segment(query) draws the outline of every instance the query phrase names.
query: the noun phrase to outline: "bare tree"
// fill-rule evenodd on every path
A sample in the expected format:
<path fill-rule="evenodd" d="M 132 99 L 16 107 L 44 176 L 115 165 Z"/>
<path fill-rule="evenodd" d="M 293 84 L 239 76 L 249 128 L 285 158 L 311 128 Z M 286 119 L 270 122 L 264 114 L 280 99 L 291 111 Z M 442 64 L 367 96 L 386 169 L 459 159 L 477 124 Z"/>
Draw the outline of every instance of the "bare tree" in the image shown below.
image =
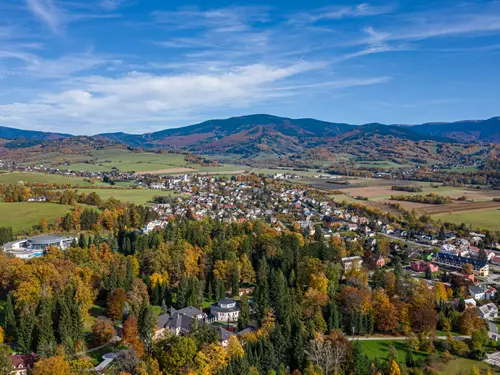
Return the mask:
<path fill-rule="evenodd" d="M 347 346 L 341 341 L 337 341 L 333 342 L 329 340 L 325 340 L 323 337 L 319 337 L 314 340 L 311 340 L 307 353 L 310 360 L 321 368 L 325 375 L 333 374 L 338 375 L 347 358 L 348 350 Z"/>

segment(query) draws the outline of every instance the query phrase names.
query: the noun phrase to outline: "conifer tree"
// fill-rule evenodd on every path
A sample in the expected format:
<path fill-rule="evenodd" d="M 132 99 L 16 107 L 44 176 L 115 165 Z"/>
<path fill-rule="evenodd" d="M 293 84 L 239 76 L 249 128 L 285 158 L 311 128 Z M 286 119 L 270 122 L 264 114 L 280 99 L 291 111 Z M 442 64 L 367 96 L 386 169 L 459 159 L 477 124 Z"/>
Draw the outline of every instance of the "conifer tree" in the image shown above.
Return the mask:
<path fill-rule="evenodd" d="M 20 317 L 19 325 L 17 333 L 17 340 L 19 352 L 23 354 L 30 354 L 32 351 L 33 335 L 35 323 L 35 316 L 30 310 L 26 309 L 21 312 Z"/>
<path fill-rule="evenodd" d="M 7 299 L 5 309 L 5 320 L 4 318 L 5 326 L 5 330 L 6 336 L 10 338 L 15 341 L 17 336 L 17 328 L 15 312 L 11 293 L 7 294 Z"/>
<path fill-rule="evenodd" d="M 85 242 L 85 237 L 83 233 L 81 233 L 79 237 L 78 246 L 81 248 L 85 248 L 87 244 L 86 240 Z"/>
<path fill-rule="evenodd" d="M 150 353 L 152 349 L 153 339 L 154 333 L 154 329 L 156 325 L 156 318 L 153 310 L 150 304 L 144 299 L 141 307 L 138 319 L 138 323 L 139 337 L 143 343 L 145 348 L 146 352 Z"/>
<path fill-rule="evenodd" d="M 37 332 L 37 352 L 40 356 L 44 357 L 48 357 L 52 356 L 55 352 L 56 346 L 53 324 L 53 304 L 51 300 L 47 298 L 43 298 L 40 304 L 38 317 Z"/>
<path fill-rule="evenodd" d="M 67 298 L 61 298 L 58 303 L 58 311 L 59 315 L 58 324 L 58 331 L 59 339 L 61 343 L 65 348 L 68 352 L 71 351 L 74 345 L 73 338 L 73 321 L 70 309 L 67 302 Z"/>
<path fill-rule="evenodd" d="M 238 318 L 238 328 L 239 330 L 243 330 L 248 324 L 250 317 L 250 313 L 248 300 L 248 296 L 244 293 L 240 301 L 240 312 Z"/>

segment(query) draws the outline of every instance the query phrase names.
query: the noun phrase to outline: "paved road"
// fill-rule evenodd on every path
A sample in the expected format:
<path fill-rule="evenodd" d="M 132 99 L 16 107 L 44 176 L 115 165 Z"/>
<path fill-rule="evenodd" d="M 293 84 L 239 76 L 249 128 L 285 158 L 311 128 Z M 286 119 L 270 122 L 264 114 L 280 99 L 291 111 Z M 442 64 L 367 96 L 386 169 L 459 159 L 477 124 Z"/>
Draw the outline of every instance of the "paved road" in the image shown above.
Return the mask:
<path fill-rule="evenodd" d="M 416 242 L 403 238 L 390 235 L 380 232 L 376 233 L 379 234 L 389 238 L 407 243 L 417 246 L 425 248 L 434 248 L 439 246 L 434 246 Z"/>
<path fill-rule="evenodd" d="M 361 341 L 402 341 L 407 340 L 407 337 L 403 336 L 357 336 L 353 337 L 351 336 L 346 338 L 351 341 L 354 341 L 352 340 Z M 453 336 L 454 339 L 465 340 L 465 339 L 469 339 L 472 337 L 470 336 Z M 435 337 L 436 339 L 445 340 L 449 338 L 446 336 L 437 336 Z"/>

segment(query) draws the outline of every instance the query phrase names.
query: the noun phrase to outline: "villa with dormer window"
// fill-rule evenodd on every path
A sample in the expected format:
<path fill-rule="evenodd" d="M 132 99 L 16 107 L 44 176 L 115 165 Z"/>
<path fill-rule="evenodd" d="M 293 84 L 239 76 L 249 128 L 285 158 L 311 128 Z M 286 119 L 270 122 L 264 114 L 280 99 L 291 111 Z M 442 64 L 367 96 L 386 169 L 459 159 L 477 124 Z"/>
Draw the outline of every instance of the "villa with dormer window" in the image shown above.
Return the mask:
<path fill-rule="evenodd" d="M 239 314 L 239 308 L 238 304 L 234 299 L 225 298 L 220 300 L 214 304 L 210 308 L 211 313 L 209 317 L 216 321 L 226 322 L 231 321 L 237 321 Z"/>

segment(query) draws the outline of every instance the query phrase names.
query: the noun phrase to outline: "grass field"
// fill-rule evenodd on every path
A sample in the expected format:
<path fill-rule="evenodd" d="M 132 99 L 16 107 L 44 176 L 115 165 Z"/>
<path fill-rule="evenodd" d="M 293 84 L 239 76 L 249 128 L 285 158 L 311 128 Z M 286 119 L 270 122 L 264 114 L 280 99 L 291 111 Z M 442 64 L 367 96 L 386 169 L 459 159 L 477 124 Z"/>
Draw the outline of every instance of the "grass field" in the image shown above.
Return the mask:
<path fill-rule="evenodd" d="M 127 202 L 137 204 L 145 204 L 150 201 L 154 196 L 159 195 L 165 196 L 172 194 L 172 192 L 166 191 L 153 190 L 145 189 L 81 189 L 77 190 L 79 193 L 84 192 L 88 194 L 92 192 L 96 192 L 102 199 L 107 199 L 112 197 L 123 202 Z"/>
<path fill-rule="evenodd" d="M 11 227 L 15 233 L 25 232 L 30 230 L 33 226 L 38 224 L 41 217 L 46 217 L 49 221 L 50 225 L 54 223 L 56 218 L 64 215 L 71 210 L 71 206 L 57 204 L 55 203 L 24 202 L 16 203 L 10 203 L 0 202 L 0 227 Z"/>
<path fill-rule="evenodd" d="M 189 168 L 194 170 L 191 172 L 224 172 L 242 169 L 242 166 L 227 164 L 220 167 L 203 167 L 198 164 L 189 164 L 184 160 L 185 156 L 181 154 L 169 154 L 141 153 L 133 152 L 121 149 L 110 149 L 106 150 L 101 150 L 93 151 L 89 159 L 90 163 L 77 163 L 64 166 L 59 166 L 59 168 L 68 170 L 101 172 L 110 171 L 115 168 L 123 172 L 135 172 L 164 171 L 169 169 L 182 168 Z M 180 173 L 175 171 L 171 173 Z"/>
<path fill-rule="evenodd" d="M 42 173 L 24 172 L 14 172 L 12 173 L 4 173 L 0 174 L 0 184 L 16 184 L 20 182 L 31 182 L 47 183 L 64 184 L 68 184 L 84 186 L 93 186 L 90 182 L 86 181 L 82 178 L 76 177 L 67 177 L 59 175 L 46 174 Z M 95 182 L 96 186 L 97 185 L 101 184 L 100 180 Z"/>
<path fill-rule="evenodd" d="M 444 186 L 432 187 L 430 182 L 398 181 L 364 178 L 350 180 L 350 185 L 330 184 L 320 180 L 307 180 L 307 183 L 324 189 L 342 191 L 346 195 L 335 195 L 331 197 L 336 201 L 356 202 L 371 206 L 377 206 L 386 211 L 393 211 L 383 202 L 394 202 L 390 200 L 391 195 L 424 195 L 432 193 L 453 198 L 467 196 L 467 201 L 455 201 L 449 204 L 437 205 L 408 202 L 396 202 L 409 211 L 414 209 L 421 214 L 427 214 L 446 222 L 446 221 L 458 224 L 464 223 L 478 229 L 500 230 L 500 203 L 493 202 L 493 198 L 500 198 L 500 190 L 474 189 Z M 391 185 L 405 185 L 418 186 L 422 188 L 423 192 L 408 192 L 392 190 Z M 356 196 L 366 197 L 370 201 L 354 200 Z"/>
<path fill-rule="evenodd" d="M 456 213 L 435 216 L 444 222 L 448 222 L 457 224 L 466 223 L 472 225 L 473 228 L 491 230 L 496 231 L 500 231 L 500 209 L 493 209 L 495 210 L 476 211 Z"/>
<path fill-rule="evenodd" d="M 390 353 L 390 346 L 392 346 L 396 349 L 399 362 L 405 362 L 405 355 L 406 345 L 405 341 L 377 340 L 359 341 L 359 344 L 368 357 L 372 360 L 376 358 L 387 358 Z M 494 371 L 489 365 L 484 362 L 471 360 L 463 358 L 457 358 L 446 364 L 440 364 L 439 372 L 444 375 L 469 374 L 474 366 L 481 370 L 491 369 L 493 373 L 499 373 Z M 414 356 L 427 357 L 425 353 L 416 352 Z"/>

